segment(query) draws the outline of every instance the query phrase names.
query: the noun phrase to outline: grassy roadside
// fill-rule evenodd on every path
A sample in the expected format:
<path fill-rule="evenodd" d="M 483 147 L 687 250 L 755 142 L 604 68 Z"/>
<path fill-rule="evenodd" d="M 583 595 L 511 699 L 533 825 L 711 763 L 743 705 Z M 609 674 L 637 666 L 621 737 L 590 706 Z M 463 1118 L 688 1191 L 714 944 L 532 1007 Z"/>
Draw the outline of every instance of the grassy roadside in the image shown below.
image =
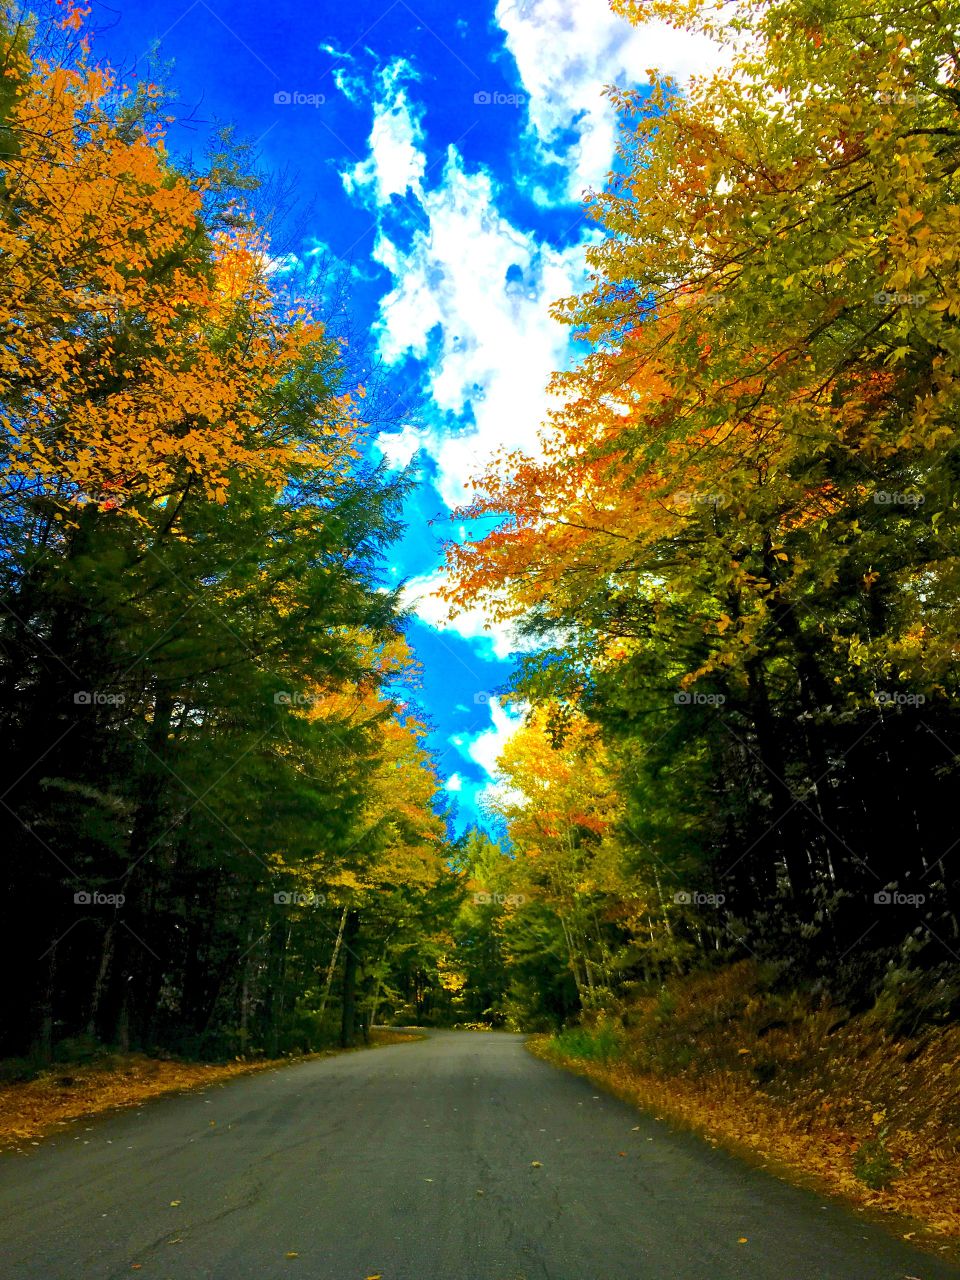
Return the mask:
<path fill-rule="evenodd" d="M 362 1044 L 351 1050 L 331 1049 L 305 1055 L 223 1063 L 198 1063 L 153 1058 L 138 1054 L 111 1054 L 94 1063 L 75 1066 L 60 1064 L 29 1081 L 0 1085 L 0 1148 L 24 1149 L 75 1121 L 119 1109 L 136 1106 L 153 1097 L 218 1084 L 243 1075 L 366 1048 Z M 422 1039 L 415 1033 L 378 1027 L 370 1032 L 370 1048 Z"/>
<path fill-rule="evenodd" d="M 674 981 L 659 997 L 640 1001 L 619 1020 L 608 1019 L 552 1037 L 533 1037 L 528 1046 L 539 1057 L 582 1074 L 625 1100 L 693 1130 L 791 1180 L 840 1197 L 863 1209 L 906 1220 L 900 1234 L 955 1257 L 960 1238 L 960 1027 L 934 1028 L 913 1039 L 891 1035 L 879 1010 L 853 1017 L 838 1009 L 816 1006 L 808 997 L 770 993 L 757 966 L 745 962 L 713 973 Z"/>

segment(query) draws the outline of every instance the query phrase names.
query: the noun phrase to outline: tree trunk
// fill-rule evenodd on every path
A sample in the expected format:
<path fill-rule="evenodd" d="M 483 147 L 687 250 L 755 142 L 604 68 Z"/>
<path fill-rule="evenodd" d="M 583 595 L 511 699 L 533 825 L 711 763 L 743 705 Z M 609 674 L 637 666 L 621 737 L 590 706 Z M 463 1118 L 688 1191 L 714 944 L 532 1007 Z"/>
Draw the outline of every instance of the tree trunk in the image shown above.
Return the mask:
<path fill-rule="evenodd" d="M 329 996 L 343 938 L 349 908 L 345 906 L 342 912 L 338 931 L 332 955 L 326 972 L 325 983 L 319 1007 L 319 1016 L 321 1023 Z"/>
<path fill-rule="evenodd" d="M 356 1002 L 356 986 L 358 959 L 355 945 L 359 935 L 360 925 L 360 913 L 355 910 L 349 910 L 347 914 L 344 938 L 346 953 L 345 959 L 340 1042 L 343 1048 L 353 1047 L 355 1040 Z"/>

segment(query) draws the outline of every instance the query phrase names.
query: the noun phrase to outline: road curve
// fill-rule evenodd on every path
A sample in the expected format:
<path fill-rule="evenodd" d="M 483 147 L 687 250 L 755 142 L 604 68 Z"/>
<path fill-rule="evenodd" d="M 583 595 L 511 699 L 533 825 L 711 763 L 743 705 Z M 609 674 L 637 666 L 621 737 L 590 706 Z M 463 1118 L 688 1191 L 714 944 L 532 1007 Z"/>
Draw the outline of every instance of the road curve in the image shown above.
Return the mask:
<path fill-rule="evenodd" d="M 519 1036 L 496 1033 L 431 1033 L 425 1041 L 319 1060 L 152 1102 L 63 1132 L 24 1153 L 0 1157 L 0 1278 L 10 1280 L 299 1280 L 647 1280 L 957 1280 L 960 1270 L 920 1252 L 854 1214 L 780 1182 L 689 1135 L 682 1134 L 528 1055 Z"/>

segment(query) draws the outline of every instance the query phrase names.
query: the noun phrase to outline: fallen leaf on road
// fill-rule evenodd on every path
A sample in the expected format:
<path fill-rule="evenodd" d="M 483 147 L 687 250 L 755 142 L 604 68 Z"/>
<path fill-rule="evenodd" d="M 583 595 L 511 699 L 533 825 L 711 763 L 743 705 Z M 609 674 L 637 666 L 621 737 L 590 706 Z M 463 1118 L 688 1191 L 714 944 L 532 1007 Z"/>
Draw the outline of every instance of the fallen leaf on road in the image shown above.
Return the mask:
<path fill-rule="evenodd" d="M 175 1200 L 170 1202 L 170 1207 L 175 1207 L 179 1206 L 182 1202 L 179 1200 Z"/>
<path fill-rule="evenodd" d="M 542 1167 L 542 1162 L 538 1161 L 531 1162 L 531 1167 L 538 1168 Z"/>
<path fill-rule="evenodd" d="M 744 1237 L 740 1237 L 738 1240 L 738 1244 L 743 1244 L 748 1242 L 748 1238 Z"/>
<path fill-rule="evenodd" d="M 299 1253 L 294 1251 L 288 1251 L 285 1255 L 286 1258 L 291 1259 L 299 1257 Z"/>

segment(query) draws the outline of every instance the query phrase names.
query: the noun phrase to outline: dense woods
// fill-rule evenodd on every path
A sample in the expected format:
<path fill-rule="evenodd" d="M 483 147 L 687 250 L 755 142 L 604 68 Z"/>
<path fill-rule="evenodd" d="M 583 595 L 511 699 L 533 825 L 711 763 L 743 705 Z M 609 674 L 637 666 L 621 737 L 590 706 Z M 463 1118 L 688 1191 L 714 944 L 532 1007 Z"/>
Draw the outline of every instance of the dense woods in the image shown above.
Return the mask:
<path fill-rule="evenodd" d="M 451 891 L 437 781 L 409 701 L 414 673 L 395 594 L 380 580 L 408 477 L 387 476 L 366 462 L 361 386 L 347 386 L 342 349 L 306 302 L 284 298 L 272 285 L 270 247 L 244 192 L 255 185 L 221 155 L 201 174 L 178 169 L 163 146 L 161 91 L 115 87 L 110 72 L 88 60 L 76 11 L 40 40 L 25 29 L 3 31 L 0 421 L 4 430 L 0 739 L 2 740 L 6 1055 L 69 1053 L 93 1043 L 164 1048 L 196 1055 L 311 1048 L 338 1027 L 346 1044 L 389 994 L 387 946 L 405 991 L 413 988 Z"/>
<path fill-rule="evenodd" d="M 589 208 L 603 234 L 588 252 L 592 287 L 554 308 L 587 348 L 575 369 L 556 375 L 557 408 L 535 456 L 507 455 L 490 468 L 463 516 L 505 517 L 482 539 L 449 547 L 455 604 L 486 603 L 494 617 L 518 619 L 539 650 L 527 658 L 515 691 L 534 711 L 503 762 L 511 790 L 504 809 L 515 853 L 503 889 L 527 900 L 510 909 L 510 932 L 539 942 L 543 966 L 567 984 L 562 998 L 539 983 L 535 1012 L 545 1017 L 566 1000 L 595 1008 L 687 968 L 750 957 L 772 964 L 780 983 L 808 985 L 854 1010 L 885 1002 L 901 1030 L 955 1017 L 960 1006 L 957 832 L 957 426 L 960 361 L 957 218 L 960 123 L 956 7 L 950 4 L 713 5 L 621 4 L 632 22 L 654 13 L 692 32 L 710 32 L 728 47 L 729 66 L 682 94 L 662 79 L 649 92 L 611 90 L 622 122 L 617 172 Z"/>
<path fill-rule="evenodd" d="M 608 188 L 591 196 L 590 289 L 554 306 L 582 346 L 578 363 L 555 376 L 556 408 L 535 454 L 498 457 L 458 516 L 489 531 L 448 545 L 449 602 L 518 623 L 529 645 L 511 691 L 526 718 L 504 753 L 489 829 L 453 839 L 416 699 L 417 669 L 384 564 L 414 478 L 370 463 L 371 419 L 384 426 L 322 296 L 295 297 L 279 283 L 252 176 L 228 145 L 197 167 L 167 151 L 162 87 L 123 88 L 91 55 L 79 9 L 61 10 L 52 26 L 1 29 L 0 416 L 3 456 L 0 648 L 5 1006 L 0 1053 L 41 1062 L 100 1043 L 206 1057 L 299 1051 L 354 1038 L 375 1019 L 546 1028 L 624 1003 L 694 969 L 757 961 L 776 983 L 858 1010 L 882 1005 L 898 1032 L 954 1019 L 960 1007 L 960 886 L 954 801 L 960 733 L 957 696 L 960 116 L 956 5 L 714 5 L 617 2 L 629 22 L 652 14 L 727 45 L 729 65 L 683 92 L 657 77 L 650 91 L 609 90 L 620 117 L 620 152 Z"/>

